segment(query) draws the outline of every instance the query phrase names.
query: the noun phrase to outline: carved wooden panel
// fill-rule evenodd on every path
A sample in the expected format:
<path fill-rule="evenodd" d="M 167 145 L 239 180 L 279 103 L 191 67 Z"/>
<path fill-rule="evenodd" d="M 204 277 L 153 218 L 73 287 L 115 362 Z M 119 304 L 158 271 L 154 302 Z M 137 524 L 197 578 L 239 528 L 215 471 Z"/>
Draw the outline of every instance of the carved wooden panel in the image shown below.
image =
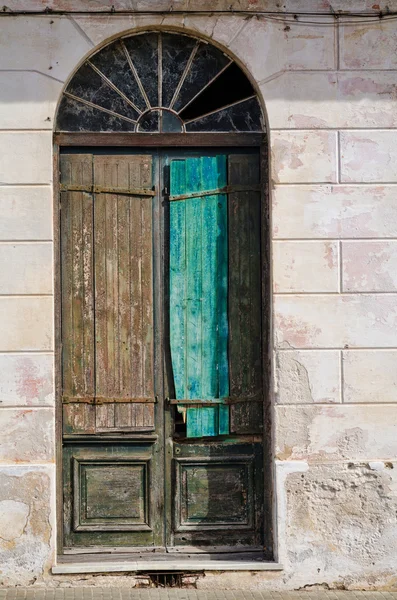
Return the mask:
<path fill-rule="evenodd" d="M 158 448 L 155 437 L 152 442 L 137 441 L 132 444 L 110 443 L 78 445 L 74 443 L 67 443 L 64 448 L 64 538 L 66 547 L 97 547 L 101 548 L 142 546 L 149 547 L 161 544 L 163 532 L 162 522 L 158 518 L 162 503 L 161 465 L 157 459 Z"/>
<path fill-rule="evenodd" d="M 241 457 L 231 462 L 229 458 L 217 459 L 177 461 L 177 484 L 180 489 L 180 499 L 177 531 L 193 529 L 216 529 L 230 527 L 248 528 L 253 526 L 253 457 Z"/>
<path fill-rule="evenodd" d="M 175 484 L 173 511 L 173 525 L 174 529 L 169 542 L 171 546 L 207 547 L 236 547 L 240 549 L 251 547 L 259 547 L 263 539 L 263 469 L 261 443 L 238 442 L 236 439 L 227 443 L 219 441 L 200 443 L 174 444 L 173 477 Z"/>
<path fill-rule="evenodd" d="M 149 529 L 148 512 L 149 460 L 134 461 L 123 459 L 115 461 L 109 460 L 80 460 L 74 457 L 73 464 L 73 479 L 74 531 L 84 530 L 89 531 L 135 531 L 141 531 Z"/>

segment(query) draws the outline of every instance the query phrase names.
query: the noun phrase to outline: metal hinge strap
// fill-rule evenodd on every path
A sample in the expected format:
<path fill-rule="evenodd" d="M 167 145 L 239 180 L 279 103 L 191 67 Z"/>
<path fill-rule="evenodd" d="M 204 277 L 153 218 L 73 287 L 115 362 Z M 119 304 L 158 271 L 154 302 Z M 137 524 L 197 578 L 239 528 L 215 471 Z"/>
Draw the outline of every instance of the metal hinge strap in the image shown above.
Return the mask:
<path fill-rule="evenodd" d="M 197 406 L 204 405 L 234 404 L 238 403 L 253 402 L 260 402 L 264 399 L 261 391 L 256 394 L 248 396 L 236 397 L 229 397 L 209 399 L 174 399 L 166 398 L 166 402 L 171 405 Z"/>
<path fill-rule="evenodd" d="M 128 195 L 141 197 L 144 196 L 156 196 L 156 191 L 151 189 L 143 188 L 128 188 L 110 187 L 106 187 L 95 185 L 88 186 L 86 185 L 75 185 L 61 184 L 60 191 L 69 192 L 84 192 L 92 194 L 111 194 Z"/>
<path fill-rule="evenodd" d="M 187 194 L 169 196 L 169 201 L 178 201 L 201 197 L 241 192 L 256 191 L 256 192 L 261 190 L 261 184 L 255 184 L 253 185 L 230 185 L 206 191 L 199 191 Z"/>
<path fill-rule="evenodd" d="M 108 397 L 92 396 L 74 397 L 76 396 L 62 396 L 62 403 L 66 404 L 75 403 L 101 404 L 116 403 L 157 403 L 158 399 L 157 397 L 120 397 L 112 398 Z"/>

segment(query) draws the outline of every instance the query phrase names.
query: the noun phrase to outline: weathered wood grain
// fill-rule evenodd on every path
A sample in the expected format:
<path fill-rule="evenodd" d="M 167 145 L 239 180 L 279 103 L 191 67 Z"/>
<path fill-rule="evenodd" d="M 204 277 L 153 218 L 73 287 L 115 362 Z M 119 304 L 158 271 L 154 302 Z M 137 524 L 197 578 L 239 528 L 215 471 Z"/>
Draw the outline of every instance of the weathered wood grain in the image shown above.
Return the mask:
<path fill-rule="evenodd" d="M 227 353 L 228 335 L 227 312 L 227 199 L 225 194 L 216 194 L 172 202 L 170 206 L 170 331 L 171 351 L 176 397 L 182 399 L 217 399 L 228 395 L 228 358 Z M 226 167 L 226 155 L 211 157 L 200 157 L 171 161 L 170 193 L 175 196 L 220 188 L 227 184 Z M 228 432 L 228 408 L 209 405 L 186 408 L 187 437 L 214 436 Z"/>
<path fill-rule="evenodd" d="M 80 191 L 62 191 L 62 296 L 63 388 L 63 394 L 71 405 L 64 408 L 66 433 L 88 433 L 123 430 L 154 429 L 154 407 L 149 403 L 154 401 L 153 346 L 152 224 L 152 196 L 139 197 L 113 193 L 91 195 Z M 61 155 L 61 182 L 65 185 L 96 185 L 116 189 L 134 188 L 151 189 L 152 163 L 150 156 L 116 156 L 68 155 Z M 92 408 L 87 404 L 75 408 L 69 398 L 83 399 L 91 397 L 103 399 Z M 134 397 L 139 401 L 138 407 L 134 403 Z M 151 402 L 141 403 L 146 398 Z M 88 429 L 84 431 L 84 422 Z"/>
<path fill-rule="evenodd" d="M 256 191 L 234 192 L 229 195 L 229 321 L 230 339 L 229 343 L 230 357 L 230 395 L 236 398 L 257 397 L 261 398 L 263 392 L 262 375 L 261 277 L 261 253 L 260 230 L 261 224 L 260 201 L 260 193 Z M 263 406 L 260 402 L 235 402 L 231 407 L 231 432 L 243 434 L 261 432 L 263 427 Z M 250 185 L 260 183 L 260 173 L 258 155 L 229 155 L 229 184 Z"/>

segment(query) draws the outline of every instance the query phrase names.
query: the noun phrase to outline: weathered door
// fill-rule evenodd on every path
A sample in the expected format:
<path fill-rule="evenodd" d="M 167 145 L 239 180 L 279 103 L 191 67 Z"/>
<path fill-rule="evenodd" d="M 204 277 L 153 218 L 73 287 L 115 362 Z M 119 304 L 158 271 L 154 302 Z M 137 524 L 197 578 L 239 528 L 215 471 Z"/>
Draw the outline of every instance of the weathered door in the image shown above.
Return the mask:
<path fill-rule="evenodd" d="M 206 548 L 210 550 L 259 548 L 263 543 L 263 469 L 262 446 L 263 418 L 261 277 L 259 162 L 257 154 L 212 154 L 171 159 L 169 163 L 169 281 L 170 373 L 168 385 L 172 442 L 168 446 L 168 460 L 172 463 L 170 499 L 172 506 L 172 525 L 167 533 L 170 548 L 185 547 L 190 551 Z"/>
<path fill-rule="evenodd" d="M 61 153 L 61 204 L 62 384 L 64 463 L 64 544 L 67 549 L 153 548 L 180 551 L 250 550 L 263 546 L 263 477 L 262 438 L 263 422 L 262 335 L 259 158 L 257 154 L 207 152 L 176 154 L 163 152 L 135 155 Z"/>
<path fill-rule="evenodd" d="M 153 294 L 152 213 L 153 203 L 152 158 L 148 156 L 104 156 L 88 154 L 62 154 L 61 159 L 62 384 L 64 451 L 65 546 L 111 547 L 116 546 L 150 546 L 163 544 L 163 527 L 158 515 L 163 512 L 162 455 L 159 439 L 162 429 L 162 416 L 156 405 L 156 388 L 154 365 L 154 305 Z"/>

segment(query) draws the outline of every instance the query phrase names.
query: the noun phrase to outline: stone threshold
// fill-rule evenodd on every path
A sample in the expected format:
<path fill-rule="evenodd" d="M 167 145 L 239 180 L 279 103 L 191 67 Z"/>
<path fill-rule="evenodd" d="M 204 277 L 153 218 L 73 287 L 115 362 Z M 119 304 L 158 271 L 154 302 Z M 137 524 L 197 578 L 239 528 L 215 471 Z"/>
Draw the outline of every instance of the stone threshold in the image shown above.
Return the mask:
<path fill-rule="evenodd" d="M 178 572 L 183 571 L 187 572 L 198 571 L 280 571 L 284 569 L 280 563 L 273 562 L 242 560 L 221 560 L 217 559 L 211 560 L 190 559 L 156 560 L 118 560 L 115 558 L 112 560 L 101 561 L 100 559 L 95 562 L 87 562 L 69 561 L 64 563 L 60 562 L 52 567 L 52 572 L 54 575 L 65 574 L 77 574 L 100 573 L 105 574 L 119 572 Z"/>

